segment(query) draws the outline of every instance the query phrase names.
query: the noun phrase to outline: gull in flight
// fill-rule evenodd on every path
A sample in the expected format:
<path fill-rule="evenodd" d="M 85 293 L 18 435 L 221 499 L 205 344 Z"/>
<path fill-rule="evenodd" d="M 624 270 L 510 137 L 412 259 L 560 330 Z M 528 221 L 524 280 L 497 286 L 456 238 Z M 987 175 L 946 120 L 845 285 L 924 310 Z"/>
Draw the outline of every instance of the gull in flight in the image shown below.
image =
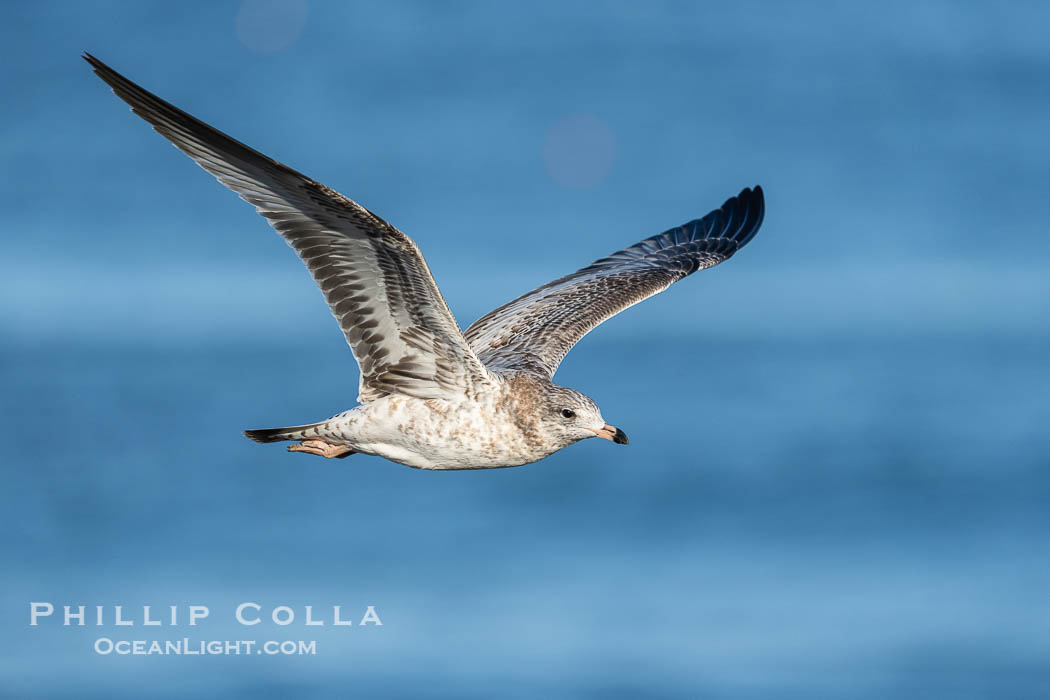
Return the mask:
<path fill-rule="evenodd" d="M 607 423 L 594 401 L 576 390 L 554 384 L 552 378 L 565 355 L 585 334 L 607 319 L 695 272 L 727 260 L 754 237 L 763 220 L 764 202 L 761 187 L 746 188 L 706 216 L 638 242 L 504 304 L 460 331 L 418 247 L 409 237 L 356 202 L 233 139 L 138 86 L 91 55 L 84 54 L 93 69 L 134 112 L 219 181 L 253 206 L 301 257 L 324 296 L 360 367 L 358 406 L 320 422 L 296 426 L 245 431 L 246 436 L 258 442 L 292 441 L 289 450 L 333 458 L 359 453 L 375 455 L 415 468 L 445 470 L 509 467 L 535 462 L 582 439 L 598 437 L 626 446 L 625 432 Z"/>

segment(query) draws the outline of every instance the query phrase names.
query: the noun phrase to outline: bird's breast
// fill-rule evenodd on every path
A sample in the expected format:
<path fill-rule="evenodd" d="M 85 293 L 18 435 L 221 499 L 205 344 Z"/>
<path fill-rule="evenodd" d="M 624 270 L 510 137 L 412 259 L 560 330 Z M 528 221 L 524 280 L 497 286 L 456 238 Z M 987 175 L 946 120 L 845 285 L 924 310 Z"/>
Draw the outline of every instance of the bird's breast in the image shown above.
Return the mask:
<path fill-rule="evenodd" d="M 550 454 L 553 450 L 538 449 L 535 438 L 497 395 L 489 396 L 482 395 L 475 400 L 422 399 L 400 396 L 388 396 L 366 405 L 356 418 L 354 442 L 357 449 L 411 466 L 430 469 L 470 469 L 515 466 L 535 461 Z"/>

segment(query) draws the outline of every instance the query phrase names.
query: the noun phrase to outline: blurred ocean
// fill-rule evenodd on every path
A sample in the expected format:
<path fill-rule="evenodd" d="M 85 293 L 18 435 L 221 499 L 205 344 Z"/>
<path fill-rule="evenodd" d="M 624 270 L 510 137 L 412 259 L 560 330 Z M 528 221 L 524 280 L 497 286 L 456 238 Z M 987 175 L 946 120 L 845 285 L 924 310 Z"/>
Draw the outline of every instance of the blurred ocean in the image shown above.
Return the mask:
<path fill-rule="evenodd" d="M 1041 3 L 701 4 L 520 6 L 229 2 L 194 5 L 45 3 L 4 7 L 0 35 L 9 64 L 0 86 L 9 108 L 1 120 L 5 252 L 0 261 L 0 417 L 7 437 L 0 461 L 3 563 L 0 695 L 8 697 L 785 698 L 1045 698 L 1050 696 L 1050 366 L 1050 138 L 1050 10 Z M 632 439 L 628 448 L 590 440 L 526 468 L 428 473 L 361 456 L 329 462 L 247 442 L 240 430 L 320 419 L 353 405 L 358 380 L 351 356 L 305 270 L 258 216 L 129 113 L 77 56 L 83 49 L 215 126 L 362 202 L 418 241 L 462 326 L 508 299 L 634 241 L 704 214 L 748 184 L 767 190 L 766 224 L 744 252 L 603 325 L 570 354 L 555 379 L 589 394 Z M 212 618 L 194 636 L 212 639 L 317 639 L 317 656 L 97 656 L 94 639 L 181 637 L 186 628 L 28 626 L 28 601 L 114 606 L 208 604 Z M 265 606 L 377 608 L 383 627 L 238 626 L 230 611 L 249 599 Z"/>

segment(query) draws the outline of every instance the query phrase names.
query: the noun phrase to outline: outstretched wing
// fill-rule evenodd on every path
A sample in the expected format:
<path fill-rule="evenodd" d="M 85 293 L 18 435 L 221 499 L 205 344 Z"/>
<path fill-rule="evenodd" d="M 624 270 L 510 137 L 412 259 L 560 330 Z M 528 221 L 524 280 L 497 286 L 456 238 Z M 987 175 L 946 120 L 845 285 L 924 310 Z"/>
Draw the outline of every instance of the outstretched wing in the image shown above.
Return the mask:
<path fill-rule="evenodd" d="M 322 291 L 361 368 L 360 401 L 366 402 L 388 394 L 405 394 L 427 399 L 472 392 L 477 385 L 490 383 L 494 379 L 467 344 L 437 286 L 418 247 L 408 237 L 360 205 L 321 184 L 223 134 L 126 79 L 94 57 L 86 54 L 85 58 L 121 99 L 161 134 L 261 213 L 303 260 Z"/>
<path fill-rule="evenodd" d="M 699 270 L 711 267 L 729 258 L 756 234 L 764 215 L 764 202 L 761 187 L 743 191 L 706 216 L 647 239 L 599 260 L 576 272 L 540 287 L 483 316 L 466 330 L 465 336 L 481 360 L 492 369 L 524 370 L 552 377 L 566 354 L 583 336 L 602 322 L 623 310 L 665 289 L 675 282 Z"/>

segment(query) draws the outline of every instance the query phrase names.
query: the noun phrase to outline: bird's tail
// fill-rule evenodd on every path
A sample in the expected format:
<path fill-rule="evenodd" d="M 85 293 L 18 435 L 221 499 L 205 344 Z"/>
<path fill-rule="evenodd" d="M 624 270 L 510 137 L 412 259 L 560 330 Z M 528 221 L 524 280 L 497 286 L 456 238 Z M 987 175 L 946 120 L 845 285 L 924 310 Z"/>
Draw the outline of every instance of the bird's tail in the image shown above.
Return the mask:
<path fill-rule="evenodd" d="M 258 443 L 268 443 L 282 441 L 294 441 L 320 437 L 320 433 L 318 429 L 329 421 L 324 421 L 316 423 L 304 425 L 275 428 L 248 430 L 243 431 L 245 436 Z"/>

